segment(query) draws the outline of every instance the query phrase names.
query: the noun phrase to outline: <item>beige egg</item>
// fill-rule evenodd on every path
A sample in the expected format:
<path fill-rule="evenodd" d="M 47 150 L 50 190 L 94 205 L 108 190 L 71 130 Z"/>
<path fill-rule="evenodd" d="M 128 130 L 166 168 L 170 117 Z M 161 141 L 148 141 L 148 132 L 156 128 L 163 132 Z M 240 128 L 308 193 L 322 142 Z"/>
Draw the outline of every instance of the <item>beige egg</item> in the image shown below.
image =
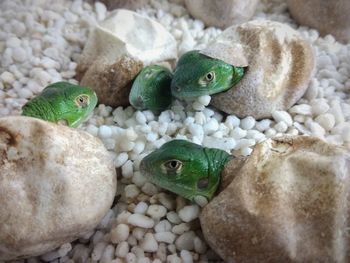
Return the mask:
<path fill-rule="evenodd" d="M 282 22 L 265 21 L 252 21 L 228 28 L 212 43 L 209 46 L 200 52 L 212 58 L 220 59 L 234 66 L 247 67 L 246 73 L 239 83 L 227 91 L 212 95 L 211 104 L 221 111 L 230 114 L 234 114 L 242 118 L 250 115 L 256 119 L 269 118 L 272 112 L 278 110 L 286 110 L 296 103 L 303 95 L 308 87 L 309 82 L 312 76 L 315 62 L 313 50 L 310 44 L 300 36 L 298 32 Z"/>
<path fill-rule="evenodd" d="M 111 13 L 108 17 L 94 28 L 90 34 L 86 43 L 77 68 L 77 78 L 82 86 L 87 86 L 95 90 L 100 103 L 114 107 L 129 105 L 128 98 L 132 83 L 134 79 L 141 70 L 146 65 L 166 62 L 173 63 L 177 57 L 177 46 L 176 41 L 172 35 L 159 23 L 146 17 L 129 10 L 121 9 L 117 9 Z"/>
<path fill-rule="evenodd" d="M 74 241 L 95 228 L 112 205 L 116 191 L 116 171 L 111 156 L 100 140 L 85 132 L 54 124 L 37 119 L 19 116 L 0 118 L 0 198 L 1 202 L 0 211 L 0 260 L 13 260 L 40 255 L 58 247 L 65 243 Z"/>
<path fill-rule="evenodd" d="M 324 36 L 330 34 L 340 41 L 347 43 L 350 41 L 350 1 L 346 0 L 326 1 L 328 0 L 309 0 L 305 1 L 301 0 L 287 0 L 288 9 L 291 15 L 296 22 L 303 26 L 307 26 L 316 29 L 320 34 Z"/>
<path fill-rule="evenodd" d="M 248 21 L 254 14 L 259 0 L 222 0 L 218 1 L 206 0 L 185 0 L 185 4 L 189 12 L 194 18 L 202 20 L 207 26 L 213 26 L 222 28 L 226 28 L 232 25 L 240 24 L 240 23 Z"/>
<path fill-rule="evenodd" d="M 222 179 L 220 191 L 202 211 L 200 220 L 204 236 L 211 248 L 227 262 L 316 262 L 320 260 L 324 262 L 350 262 L 349 241 L 350 213 L 348 208 L 350 199 L 350 152 L 344 148 L 327 143 L 319 139 L 303 136 L 295 136 L 271 139 L 257 145 L 251 155 L 245 159 L 234 159 L 226 165 L 221 175 Z"/>

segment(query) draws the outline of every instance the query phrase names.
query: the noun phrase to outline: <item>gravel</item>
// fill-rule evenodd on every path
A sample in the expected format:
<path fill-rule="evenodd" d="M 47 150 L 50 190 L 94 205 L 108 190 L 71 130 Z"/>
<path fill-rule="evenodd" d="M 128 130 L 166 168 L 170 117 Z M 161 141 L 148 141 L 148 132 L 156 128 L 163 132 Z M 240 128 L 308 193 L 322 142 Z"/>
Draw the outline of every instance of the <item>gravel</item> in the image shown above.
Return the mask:
<path fill-rule="evenodd" d="M 139 163 L 145 155 L 173 138 L 186 139 L 205 146 L 221 148 L 234 155 L 249 155 L 256 143 L 268 138 L 285 134 L 313 135 L 330 142 L 350 148 L 350 45 L 339 44 L 332 36 L 320 37 L 317 31 L 304 27 L 297 27 L 286 11 L 286 4 L 281 0 L 261 2 L 254 18 L 267 19 L 288 23 L 312 43 L 316 56 L 315 74 L 304 97 L 288 111 L 275 111 L 272 119 L 255 120 L 252 116 L 241 119 L 233 115 L 225 117 L 209 106 L 211 96 L 203 96 L 192 102 L 187 103 L 175 100 L 170 108 L 157 116 L 149 111 L 136 111 L 131 107 L 114 109 L 101 104 L 96 108 L 93 116 L 80 128 L 101 139 L 113 157 L 115 168 L 122 168 L 118 181 L 118 201 L 102 221 L 95 231 L 71 244 L 64 244 L 59 248 L 40 257 L 29 259 L 30 262 L 67 262 L 86 262 L 90 260 L 104 262 L 187 262 L 215 260 L 197 226 L 200 207 L 172 194 L 166 193 L 151 183 L 139 172 Z M 93 4 L 79 0 L 61 1 L 57 4 L 39 0 L 5 0 L 0 2 L 0 116 L 19 115 L 22 107 L 31 97 L 39 93 L 49 83 L 63 80 L 75 83 L 75 69 L 90 28 L 109 14 L 104 4 L 97 2 Z M 201 21 L 191 19 L 179 0 L 172 0 L 170 4 L 164 0 L 151 0 L 150 5 L 137 11 L 158 21 L 177 39 L 179 55 L 189 50 L 203 48 L 222 31 L 214 27 L 205 28 Z"/>

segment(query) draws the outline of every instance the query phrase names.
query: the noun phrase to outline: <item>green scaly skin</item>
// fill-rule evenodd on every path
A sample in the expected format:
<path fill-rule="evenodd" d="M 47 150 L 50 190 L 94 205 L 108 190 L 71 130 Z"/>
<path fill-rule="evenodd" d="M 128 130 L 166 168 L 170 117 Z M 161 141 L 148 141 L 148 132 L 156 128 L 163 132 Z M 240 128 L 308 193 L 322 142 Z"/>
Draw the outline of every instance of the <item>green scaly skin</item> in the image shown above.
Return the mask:
<path fill-rule="evenodd" d="M 141 173 L 147 177 L 153 183 L 192 201 L 194 201 L 195 197 L 202 196 L 211 199 L 215 193 L 220 183 L 220 174 L 226 163 L 232 159 L 233 157 L 223 150 L 211 148 L 206 148 L 196 144 L 183 140 L 174 140 L 166 143 L 158 149 L 142 159 L 140 166 Z"/>
<path fill-rule="evenodd" d="M 139 110 L 144 110 L 148 109 L 156 113 L 158 113 L 168 108 L 171 103 L 172 99 L 170 88 L 172 78 L 172 74 L 167 68 L 157 65 L 151 65 L 145 67 L 138 75 L 133 83 L 129 96 L 129 101 L 131 105 L 135 108 Z"/>
<path fill-rule="evenodd" d="M 173 78 L 171 84 L 171 91 L 173 96 L 180 99 L 197 97 L 205 95 L 210 95 L 225 91 L 231 88 L 241 80 L 245 73 L 245 68 L 241 67 L 235 67 L 222 61 L 222 60 L 211 58 L 202 54 L 201 55 L 197 49 L 186 53 L 181 56 L 176 66 Z"/>
<path fill-rule="evenodd" d="M 88 88 L 66 82 L 57 82 L 48 86 L 36 97 L 35 97 L 24 105 L 22 109 L 22 115 L 37 118 L 56 123 L 62 121 L 66 122 L 71 127 L 77 127 L 88 118 L 94 109 L 97 103 L 97 97 L 94 91 Z"/>

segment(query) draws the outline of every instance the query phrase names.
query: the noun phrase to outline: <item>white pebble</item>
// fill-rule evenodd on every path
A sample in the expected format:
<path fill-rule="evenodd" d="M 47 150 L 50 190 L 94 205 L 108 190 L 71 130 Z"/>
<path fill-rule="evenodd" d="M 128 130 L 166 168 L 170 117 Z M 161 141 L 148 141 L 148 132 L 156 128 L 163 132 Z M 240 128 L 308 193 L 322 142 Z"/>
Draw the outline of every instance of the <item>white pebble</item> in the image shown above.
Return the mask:
<path fill-rule="evenodd" d="M 200 254 L 204 254 L 205 253 L 207 249 L 206 245 L 199 237 L 195 237 L 194 240 L 194 250 L 198 253 Z"/>
<path fill-rule="evenodd" d="M 269 128 L 270 128 L 270 126 L 272 122 L 272 121 L 268 119 L 263 119 L 265 120 L 262 120 L 258 122 L 257 122 L 255 126 L 258 131 L 263 132 Z"/>
<path fill-rule="evenodd" d="M 329 113 L 324 113 L 326 114 L 322 114 L 317 117 L 316 117 L 315 121 L 319 124 L 327 131 L 331 130 L 334 127 L 335 123 L 335 119 L 333 115 Z"/>
<path fill-rule="evenodd" d="M 154 219 L 159 219 L 165 216 L 167 212 L 167 209 L 163 206 L 154 204 L 149 206 L 147 211 L 147 215 L 151 216 Z"/>
<path fill-rule="evenodd" d="M 284 111 L 274 111 L 272 114 L 272 116 L 275 120 L 277 122 L 281 122 L 281 121 L 285 122 L 288 126 L 290 126 L 294 123 L 293 122 L 292 118 L 288 112 Z"/>
<path fill-rule="evenodd" d="M 176 235 L 171 232 L 159 232 L 155 233 L 155 238 L 158 242 L 162 242 L 166 243 L 171 244 L 175 241 Z"/>
<path fill-rule="evenodd" d="M 102 263 L 110 263 L 114 257 L 115 249 L 113 245 L 107 245 L 107 246 L 104 250 L 100 260 L 99 262 Z"/>
<path fill-rule="evenodd" d="M 306 104 L 299 104 L 301 105 L 296 105 L 289 109 L 289 112 L 294 114 L 307 115 L 311 115 L 312 113 L 312 109 L 310 105 Z"/>
<path fill-rule="evenodd" d="M 253 150 L 252 149 L 248 147 L 243 147 L 245 148 L 241 148 L 240 151 L 241 155 L 244 156 L 249 156 Z"/>
<path fill-rule="evenodd" d="M 237 127 L 235 128 L 230 132 L 230 136 L 231 136 L 235 139 L 237 140 L 243 138 L 247 135 L 247 131 L 243 129 L 239 128 L 241 127 Z"/>
<path fill-rule="evenodd" d="M 205 125 L 204 123 L 203 129 L 205 134 L 210 134 L 218 130 L 219 126 L 219 125 L 218 121 L 214 118 L 211 118 Z"/>
<path fill-rule="evenodd" d="M 275 126 L 274 124 L 274 129 L 278 132 L 279 132 L 283 133 L 287 131 L 288 127 L 288 125 L 283 121 L 278 122 Z"/>
<path fill-rule="evenodd" d="M 192 263 L 193 261 L 192 254 L 187 250 L 181 250 L 180 255 L 183 262 L 184 263 Z"/>
<path fill-rule="evenodd" d="M 182 250 L 193 250 L 194 248 L 194 239 L 196 236 L 194 232 L 192 231 L 188 231 L 190 232 L 186 232 L 181 235 L 176 239 L 175 244 L 176 248 L 181 251 Z"/>
<path fill-rule="evenodd" d="M 181 220 L 185 222 L 189 222 L 199 217 L 200 209 L 198 205 L 189 205 L 191 206 L 186 206 L 179 210 L 178 213 L 179 216 Z"/>
<path fill-rule="evenodd" d="M 123 152 L 118 155 L 117 156 L 114 160 L 114 165 L 118 168 L 122 166 L 128 159 L 128 154 L 124 152 Z"/>
<path fill-rule="evenodd" d="M 123 164 L 121 169 L 122 171 L 122 176 L 125 178 L 131 178 L 133 175 L 133 162 L 130 160 L 127 161 Z"/>
<path fill-rule="evenodd" d="M 129 263 L 137 263 L 137 259 L 136 255 L 132 253 L 128 253 L 125 258 L 126 262 Z"/>
<path fill-rule="evenodd" d="M 158 244 L 153 234 L 151 233 L 146 233 L 143 240 L 141 242 L 140 247 L 146 252 L 156 252 L 158 249 Z"/>
<path fill-rule="evenodd" d="M 100 260 L 101 257 L 104 250 L 107 245 L 105 242 L 101 242 L 97 243 L 94 247 L 92 252 L 91 255 L 92 260 L 96 261 Z"/>
<path fill-rule="evenodd" d="M 17 47 L 13 49 L 13 53 L 12 55 L 14 59 L 15 60 L 19 62 L 23 62 L 27 59 L 27 55 L 25 50 L 24 49 L 20 47 Z"/>
<path fill-rule="evenodd" d="M 143 202 L 139 202 L 134 209 L 134 213 L 139 214 L 145 214 L 148 208 L 148 207 L 147 203 Z"/>
<path fill-rule="evenodd" d="M 184 233 L 185 232 L 189 231 L 191 227 L 190 226 L 188 223 L 183 223 L 176 225 L 172 228 L 172 232 L 175 234 L 180 235 Z"/>
<path fill-rule="evenodd" d="M 241 120 L 240 125 L 241 128 L 245 130 L 249 130 L 253 128 L 254 127 L 256 122 L 254 118 L 250 116 L 247 117 Z"/>
<path fill-rule="evenodd" d="M 128 199 L 132 199 L 136 198 L 139 194 L 140 192 L 139 188 L 135 185 L 134 184 L 130 184 L 126 186 L 124 192 L 125 190 L 125 197 Z"/>
<path fill-rule="evenodd" d="M 141 191 L 150 196 L 152 196 L 156 194 L 157 194 L 158 191 L 156 186 L 153 184 L 149 182 L 147 182 L 142 186 Z"/>
<path fill-rule="evenodd" d="M 325 134 L 325 129 L 319 124 L 316 122 L 310 121 L 306 123 L 307 128 L 311 131 L 312 135 L 313 135 L 319 138 L 323 138 L 323 137 Z"/>
<path fill-rule="evenodd" d="M 157 224 L 156 224 L 154 228 L 156 232 L 167 232 L 171 230 L 171 225 L 168 220 L 162 220 Z"/>
<path fill-rule="evenodd" d="M 101 138 L 110 138 L 112 135 L 112 130 L 109 126 L 103 125 L 99 127 L 98 136 Z"/>
<path fill-rule="evenodd" d="M 118 224 L 115 228 L 111 230 L 111 242 L 116 244 L 127 240 L 129 236 L 129 232 L 130 230 L 128 225 L 124 224 Z"/>
<path fill-rule="evenodd" d="M 131 214 L 128 219 L 128 223 L 132 225 L 137 226 L 144 228 L 152 228 L 154 225 L 154 220 L 144 215 L 138 214 Z"/>
<path fill-rule="evenodd" d="M 166 262 L 169 263 L 182 263 L 181 257 L 180 259 L 176 254 L 171 254 L 173 255 L 168 255 L 167 258 Z"/>
<path fill-rule="evenodd" d="M 178 214 L 175 211 L 171 211 L 167 213 L 167 218 L 170 222 L 174 224 L 178 224 L 182 222 L 181 219 Z"/>
<path fill-rule="evenodd" d="M 7 71 L 3 72 L 0 76 L 1 80 L 6 83 L 12 84 L 15 80 L 15 78 L 13 74 L 10 72 Z"/>
<path fill-rule="evenodd" d="M 120 243 L 119 243 L 116 248 L 115 255 L 119 257 L 123 257 L 122 258 L 126 257 L 126 256 L 129 251 L 129 246 L 128 242 L 124 241 Z"/>
<path fill-rule="evenodd" d="M 329 109 L 330 107 L 325 99 L 315 99 L 317 100 L 313 100 L 310 104 L 312 108 L 312 112 L 314 116 L 317 116 L 321 114 L 326 113 Z"/>

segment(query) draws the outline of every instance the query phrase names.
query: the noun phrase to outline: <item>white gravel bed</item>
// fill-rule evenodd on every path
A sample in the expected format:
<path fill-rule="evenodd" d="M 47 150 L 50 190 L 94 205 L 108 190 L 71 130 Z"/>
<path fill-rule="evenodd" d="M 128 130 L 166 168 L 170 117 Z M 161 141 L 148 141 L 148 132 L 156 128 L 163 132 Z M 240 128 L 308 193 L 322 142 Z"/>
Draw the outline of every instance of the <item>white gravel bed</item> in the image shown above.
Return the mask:
<path fill-rule="evenodd" d="M 256 120 L 251 117 L 240 119 L 233 115 L 225 117 L 209 106 L 210 96 L 204 96 L 191 103 L 175 101 L 170 109 L 156 116 L 150 111 L 136 111 L 131 107 L 113 109 L 102 104 L 97 107 L 92 118 L 80 128 L 100 138 L 113 156 L 116 168 L 120 168 L 117 193 L 118 201 L 101 222 L 97 229 L 71 244 L 65 244 L 57 250 L 26 261 L 31 263 L 38 262 L 110 262 L 115 263 L 130 262 L 205 262 L 218 259 L 206 244 L 202 236 L 198 219 L 200 207 L 163 190 L 148 182 L 139 171 L 139 165 L 142 158 L 154 149 L 174 138 L 186 139 L 205 146 L 221 148 L 235 155 L 249 155 L 256 143 L 268 138 L 285 134 L 314 135 L 329 142 L 350 147 L 350 45 L 341 45 L 331 36 L 319 37 L 318 32 L 299 26 L 298 31 L 313 44 L 317 62 L 315 74 L 304 97 L 294 106 L 287 111 L 275 111 L 272 119 Z M 98 2 L 94 4 L 82 1 L 2 0 L 0 6 L 0 116 L 19 115 L 23 104 L 50 83 L 62 80 L 73 82 L 78 59 L 88 35 L 89 28 L 106 17 L 106 7 Z M 222 31 L 215 28 L 205 28 L 201 21 L 191 19 L 179 0 L 170 4 L 163 0 L 151 0 L 151 6 L 137 11 L 158 21 L 166 27 L 177 40 L 179 55 L 191 49 L 201 49 Z M 296 26 L 286 11 L 286 4 L 281 0 L 275 0 L 259 6 L 254 18 L 275 20 Z"/>

